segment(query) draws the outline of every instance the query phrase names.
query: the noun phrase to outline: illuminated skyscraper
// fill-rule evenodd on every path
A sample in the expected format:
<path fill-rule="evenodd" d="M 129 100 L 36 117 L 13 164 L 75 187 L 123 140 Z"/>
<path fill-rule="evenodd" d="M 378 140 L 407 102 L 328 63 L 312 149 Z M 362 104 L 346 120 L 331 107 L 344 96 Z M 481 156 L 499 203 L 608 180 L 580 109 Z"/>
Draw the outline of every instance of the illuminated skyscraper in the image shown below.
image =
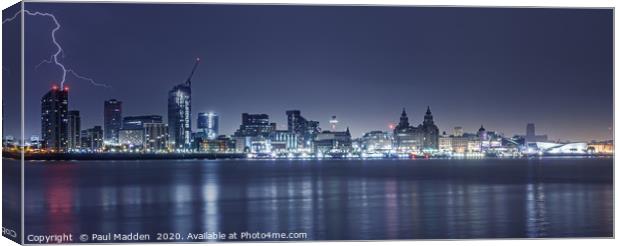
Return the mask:
<path fill-rule="evenodd" d="M 90 151 L 100 151 L 103 147 L 103 130 L 101 126 L 95 126 L 92 128 L 86 129 L 81 131 L 81 142 L 82 148 L 86 149 Z"/>
<path fill-rule="evenodd" d="M 188 78 L 184 83 L 175 86 L 168 92 L 168 121 L 169 143 L 175 149 L 186 150 L 191 148 L 192 140 L 191 117 L 191 79 L 195 71 L 200 60 L 198 57 Z"/>
<path fill-rule="evenodd" d="M 119 144 L 131 147 L 144 147 L 146 140 L 146 124 L 152 123 L 159 124 L 159 128 L 164 126 L 161 115 L 144 115 L 142 116 L 128 116 L 123 118 L 123 123 L 118 135 Z M 159 132 L 158 135 L 162 135 Z"/>
<path fill-rule="evenodd" d="M 219 117 L 216 113 L 210 112 L 208 113 L 200 113 L 198 114 L 197 125 L 198 131 L 205 135 L 207 139 L 212 140 L 216 139 L 219 133 Z"/>
<path fill-rule="evenodd" d="M 321 132 L 318 121 L 313 121 L 305 119 L 301 114 L 299 110 L 290 110 L 286 111 L 287 117 L 287 124 L 289 132 L 297 134 L 300 147 L 310 147 L 312 142 L 317 134 Z"/>
<path fill-rule="evenodd" d="M 275 123 L 270 123 L 268 114 L 254 114 L 242 113 L 242 123 L 239 128 L 234 135 L 238 137 L 257 137 L 259 136 L 267 138 L 272 132 L 276 130 Z"/>
<path fill-rule="evenodd" d="M 43 145 L 44 148 L 60 152 L 66 151 L 68 145 L 67 140 L 68 134 L 67 130 L 68 124 L 68 87 L 60 88 L 56 85 L 54 85 L 51 90 L 44 95 L 41 100 L 41 133 Z"/>
<path fill-rule="evenodd" d="M 122 125 L 122 102 L 115 99 L 111 99 L 104 102 L 104 140 L 109 143 L 118 143 L 118 132 Z"/>
<path fill-rule="evenodd" d="M 81 130 L 81 121 L 79 111 L 75 110 L 72 110 L 68 112 L 68 126 L 67 130 L 68 134 L 68 149 L 76 149 L 81 147 L 81 136 L 80 138 Z"/>
<path fill-rule="evenodd" d="M 152 151 L 158 151 L 166 149 L 166 144 L 168 137 L 167 126 L 163 123 L 144 123 L 143 125 L 145 133 L 145 138 L 144 143 L 147 150 Z"/>

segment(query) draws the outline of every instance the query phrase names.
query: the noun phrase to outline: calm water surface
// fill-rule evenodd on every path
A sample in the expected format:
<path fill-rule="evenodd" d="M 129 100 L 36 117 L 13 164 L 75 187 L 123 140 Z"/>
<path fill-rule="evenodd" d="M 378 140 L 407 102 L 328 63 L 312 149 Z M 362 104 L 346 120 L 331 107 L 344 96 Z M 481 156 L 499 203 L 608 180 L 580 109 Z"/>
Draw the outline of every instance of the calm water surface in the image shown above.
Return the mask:
<path fill-rule="evenodd" d="M 28 162 L 26 166 L 25 211 L 26 235 L 60 233 L 140 233 L 177 232 L 182 234 L 208 232 L 305 232 L 310 240 L 425 239 L 509 238 L 536 237 L 613 237 L 613 158 L 547 158 L 540 159 L 424 160 L 312 160 L 305 161 L 179 160 L 135 161 Z"/>

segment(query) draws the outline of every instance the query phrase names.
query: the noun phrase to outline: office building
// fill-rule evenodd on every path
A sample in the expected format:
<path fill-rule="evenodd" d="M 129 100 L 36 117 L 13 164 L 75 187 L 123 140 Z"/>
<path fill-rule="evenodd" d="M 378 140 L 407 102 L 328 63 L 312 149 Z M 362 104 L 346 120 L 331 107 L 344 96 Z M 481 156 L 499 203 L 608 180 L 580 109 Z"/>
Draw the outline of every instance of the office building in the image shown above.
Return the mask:
<path fill-rule="evenodd" d="M 167 149 L 168 131 L 167 125 L 161 122 L 157 123 L 152 122 L 143 123 L 144 131 L 144 146 L 146 150 L 151 151 L 157 152 L 158 151 L 162 151 Z"/>
<path fill-rule="evenodd" d="M 324 131 L 316 135 L 316 136 L 313 142 L 313 149 L 316 154 L 325 156 L 330 155 L 336 155 L 349 153 L 352 149 L 352 143 L 351 136 L 348 126 L 346 131 Z"/>
<path fill-rule="evenodd" d="M 146 147 L 145 144 L 147 141 L 146 136 L 147 134 L 145 125 L 150 124 L 157 124 L 150 127 L 154 127 L 156 126 L 160 128 L 166 126 L 163 123 L 162 116 L 156 115 L 143 115 L 141 116 L 128 116 L 123 118 L 123 122 L 122 127 L 119 131 L 119 144 L 133 148 L 137 148 Z M 162 129 L 149 129 L 155 131 L 153 133 L 161 135 L 162 134 L 157 131 Z"/>
<path fill-rule="evenodd" d="M 287 130 L 276 130 L 271 133 L 269 137 L 271 141 L 272 150 L 278 152 L 282 152 L 296 150 L 298 146 L 298 139 L 296 134 L 292 133 Z"/>
<path fill-rule="evenodd" d="M 100 126 L 95 126 L 92 128 L 86 129 L 81 131 L 81 140 L 82 148 L 83 148 L 90 151 L 96 152 L 100 151 L 103 147 L 103 128 Z"/>
<path fill-rule="evenodd" d="M 202 134 L 205 137 L 210 140 L 212 140 L 216 139 L 219 133 L 219 117 L 216 113 L 210 112 L 208 113 L 200 113 L 198 114 L 197 123 L 198 132 Z"/>
<path fill-rule="evenodd" d="M 163 123 L 162 116 L 158 115 L 144 115 L 140 116 L 128 116 L 123 118 L 122 129 L 144 129 L 144 124 L 149 123 Z"/>
<path fill-rule="evenodd" d="M 290 133 L 295 133 L 298 137 L 299 146 L 303 148 L 310 148 L 313 141 L 317 134 L 321 132 L 318 121 L 313 121 L 305 119 L 301 114 L 300 110 L 286 110 L 287 118 L 287 128 Z"/>
<path fill-rule="evenodd" d="M 72 110 L 68 112 L 68 120 L 67 135 L 68 133 L 67 142 L 68 148 L 69 150 L 73 150 L 81 148 L 81 125 L 80 112 L 76 110 Z"/>
<path fill-rule="evenodd" d="M 115 99 L 112 99 L 104 101 L 104 139 L 106 143 L 114 144 L 118 143 L 118 132 L 122 126 L 122 102 Z"/>
<path fill-rule="evenodd" d="M 256 137 L 260 136 L 266 138 L 268 138 L 271 132 L 275 131 L 276 127 L 275 123 L 269 122 L 269 116 L 266 114 L 254 114 L 242 113 L 242 123 L 239 129 L 235 132 L 234 136 L 239 137 Z"/>
<path fill-rule="evenodd" d="M 370 152 L 368 153 L 376 152 L 380 153 L 383 152 L 389 152 L 392 148 L 393 141 L 392 134 L 388 132 L 380 131 L 373 131 L 366 133 L 362 136 L 361 141 L 361 149 L 365 152 Z"/>

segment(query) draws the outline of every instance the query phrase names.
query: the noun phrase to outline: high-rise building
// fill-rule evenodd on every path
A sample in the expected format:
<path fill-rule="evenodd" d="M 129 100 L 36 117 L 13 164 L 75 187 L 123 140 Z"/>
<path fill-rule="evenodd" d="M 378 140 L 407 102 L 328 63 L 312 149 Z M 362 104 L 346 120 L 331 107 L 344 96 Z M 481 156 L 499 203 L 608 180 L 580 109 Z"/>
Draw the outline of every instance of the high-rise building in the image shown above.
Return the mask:
<path fill-rule="evenodd" d="M 104 101 L 104 140 L 109 143 L 118 143 L 118 132 L 122 126 L 122 102 L 115 99 L 112 99 Z"/>
<path fill-rule="evenodd" d="M 169 144 L 173 146 L 173 148 L 180 150 L 187 150 L 191 148 L 192 144 L 191 112 L 191 79 L 200 60 L 198 57 L 189 76 L 186 81 L 173 87 L 168 94 L 168 120 Z"/>
<path fill-rule="evenodd" d="M 62 88 L 56 85 L 53 85 L 51 90 L 44 95 L 41 100 L 41 133 L 43 145 L 44 148 L 58 152 L 64 152 L 67 148 L 67 140 L 68 134 L 67 130 L 68 124 L 68 87 Z"/>
<path fill-rule="evenodd" d="M 275 123 L 270 123 L 268 114 L 254 114 L 242 113 L 242 123 L 239 129 L 235 132 L 235 136 L 240 137 L 256 137 L 261 136 L 267 138 L 276 128 Z"/>
<path fill-rule="evenodd" d="M 305 119 L 301 114 L 299 110 L 286 110 L 287 118 L 287 126 L 289 132 L 297 134 L 300 147 L 309 148 L 316 135 L 321 132 L 318 121 L 313 121 Z"/>
<path fill-rule="evenodd" d="M 123 118 L 123 122 L 122 127 L 119 131 L 119 135 L 118 139 L 120 144 L 134 148 L 139 148 L 146 147 L 145 145 L 147 141 L 146 136 L 146 124 L 158 124 L 159 128 L 164 126 L 162 116 L 156 115 L 144 115 L 142 116 L 128 116 Z"/>
<path fill-rule="evenodd" d="M 150 151 L 159 151 L 167 149 L 168 132 L 167 125 L 163 123 L 144 123 L 143 125 L 145 134 L 144 135 L 144 144 L 146 149 Z"/>
<path fill-rule="evenodd" d="M 535 124 L 533 123 L 529 123 L 526 125 L 526 129 L 525 140 L 527 142 L 533 143 L 534 142 L 544 142 L 548 141 L 548 136 L 546 135 L 536 135 Z"/>
<path fill-rule="evenodd" d="M 204 135 L 207 139 L 212 140 L 216 139 L 219 133 L 219 117 L 216 113 L 210 112 L 206 113 L 200 113 L 198 114 L 197 125 L 198 131 Z"/>
<path fill-rule="evenodd" d="M 81 131 L 81 141 L 82 147 L 88 150 L 93 151 L 97 151 L 101 150 L 102 147 L 103 149 L 103 130 L 101 126 L 95 126 L 92 128 L 86 129 Z"/>
<path fill-rule="evenodd" d="M 526 126 L 526 137 L 532 138 L 532 137 L 536 136 L 535 129 L 535 124 L 533 123 L 528 123 Z"/>
<path fill-rule="evenodd" d="M 77 149 L 81 147 L 81 121 L 79 111 L 75 110 L 72 110 L 68 112 L 68 124 L 67 131 L 68 135 L 67 139 L 68 147 L 69 150 L 73 149 Z"/>
<path fill-rule="evenodd" d="M 128 116 L 123 118 L 122 125 L 122 129 L 143 129 L 145 123 L 163 123 L 162 116 L 158 115 L 144 115 L 140 116 Z"/>

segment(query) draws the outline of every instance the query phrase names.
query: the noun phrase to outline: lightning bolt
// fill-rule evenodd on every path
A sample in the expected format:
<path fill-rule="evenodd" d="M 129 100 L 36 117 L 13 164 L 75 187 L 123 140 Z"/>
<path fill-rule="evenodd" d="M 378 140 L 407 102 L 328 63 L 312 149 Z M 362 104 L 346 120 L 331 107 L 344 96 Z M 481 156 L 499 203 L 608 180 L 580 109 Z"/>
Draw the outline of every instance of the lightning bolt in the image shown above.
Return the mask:
<path fill-rule="evenodd" d="M 68 74 L 69 74 L 78 79 L 85 80 L 91 83 L 92 85 L 101 87 L 110 88 L 110 86 L 102 83 L 98 83 L 93 79 L 79 74 L 72 69 L 69 68 L 59 60 L 59 55 L 63 58 L 66 56 L 63 49 L 56 37 L 56 32 L 60 30 L 61 26 L 57 19 L 53 14 L 49 13 L 36 11 L 34 12 L 27 10 L 21 10 L 16 12 L 14 16 L 3 20 L 2 23 L 3 24 L 10 22 L 17 18 L 22 11 L 30 16 L 39 16 L 51 18 L 55 25 L 55 26 L 52 30 L 51 35 L 52 41 L 56 48 L 56 51 L 51 55 L 49 59 L 45 59 L 36 65 L 35 69 L 37 69 L 43 64 L 53 64 L 59 67 L 62 72 L 62 78 L 60 84 L 61 88 L 63 87 L 66 80 Z"/>

